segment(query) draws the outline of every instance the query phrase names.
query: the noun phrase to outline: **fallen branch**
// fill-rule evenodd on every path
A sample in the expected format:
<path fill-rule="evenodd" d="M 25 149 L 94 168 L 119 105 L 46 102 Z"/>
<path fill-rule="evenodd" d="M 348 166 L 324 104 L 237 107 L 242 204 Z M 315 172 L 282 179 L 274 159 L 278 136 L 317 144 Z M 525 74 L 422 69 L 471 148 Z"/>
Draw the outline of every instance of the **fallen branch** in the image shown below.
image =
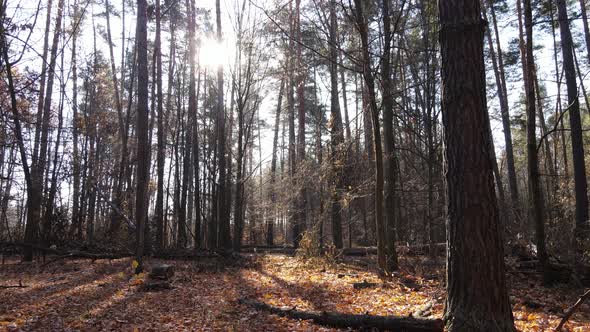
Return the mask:
<path fill-rule="evenodd" d="M 23 283 L 20 280 L 18 285 L 0 285 L 0 289 L 19 288 L 26 288 L 29 286 L 21 284 Z"/>
<path fill-rule="evenodd" d="M 590 289 L 588 289 L 576 302 L 565 314 L 564 316 L 555 330 L 556 331 L 561 331 L 562 327 L 573 314 L 580 305 L 589 297 L 590 297 Z"/>
<path fill-rule="evenodd" d="M 72 251 L 63 254 L 41 265 L 40 268 L 43 268 L 55 262 L 68 258 L 76 258 L 91 259 L 93 262 L 100 259 L 117 259 L 134 256 L 130 253 L 124 253 L 102 254 L 96 254 L 80 251 Z"/>
<path fill-rule="evenodd" d="M 353 283 L 353 288 L 358 290 L 363 289 L 370 288 L 374 288 L 378 286 L 378 284 L 376 283 L 368 282 L 365 280 L 366 281 L 355 283 Z"/>
<path fill-rule="evenodd" d="M 439 319 L 425 319 L 408 317 L 386 316 L 361 315 L 327 312 L 316 313 L 312 312 L 298 310 L 294 308 L 283 308 L 266 304 L 266 303 L 248 299 L 240 299 L 238 302 L 252 307 L 259 310 L 263 310 L 279 316 L 303 320 L 311 320 L 315 323 L 320 325 L 338 328 L 369 329 L 415 332 L 439 332 L 443 331 L 443 321 Z"/>

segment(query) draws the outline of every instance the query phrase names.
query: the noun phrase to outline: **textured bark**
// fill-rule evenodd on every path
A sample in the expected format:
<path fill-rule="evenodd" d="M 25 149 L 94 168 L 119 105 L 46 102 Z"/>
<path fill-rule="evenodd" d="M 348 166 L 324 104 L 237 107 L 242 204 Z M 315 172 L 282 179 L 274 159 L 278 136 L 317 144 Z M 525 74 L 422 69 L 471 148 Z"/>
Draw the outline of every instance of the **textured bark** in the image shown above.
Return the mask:
<path fill-rule="evenodd" d="M 442 103 L 446 171 L 448 244 L 447 271 L 447 297 L 445 309 L 445 322 L 449 331 L 515 331 L 506 284 L 503 248 L 499 226 L 499 215 L 495 191 L 490 150 L 492 146 L 489 131 L 489 121 L 486 116 L 485 68 L 483 58 L 483 41 L 485 24 L 481 17 L 479 1 L 441 0 L 438 4 L 439 8 L 443 90 Z"/>

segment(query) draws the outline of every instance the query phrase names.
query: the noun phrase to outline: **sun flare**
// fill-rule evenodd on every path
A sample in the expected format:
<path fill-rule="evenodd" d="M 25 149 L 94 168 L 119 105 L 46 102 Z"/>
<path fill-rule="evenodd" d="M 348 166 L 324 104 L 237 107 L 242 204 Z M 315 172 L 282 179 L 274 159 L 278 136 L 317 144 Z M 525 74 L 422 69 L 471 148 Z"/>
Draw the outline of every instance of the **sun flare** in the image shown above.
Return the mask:
<path fill-rule="evenodd" d="M 230 50 L 228 46 L 215 40 L 216 39 L 207 38 L 202 40 L 200 45 L 198 54 L 199 58 L 198 61 L 202 66 L 214 68 L 226 65 L 231 55 Z"/>

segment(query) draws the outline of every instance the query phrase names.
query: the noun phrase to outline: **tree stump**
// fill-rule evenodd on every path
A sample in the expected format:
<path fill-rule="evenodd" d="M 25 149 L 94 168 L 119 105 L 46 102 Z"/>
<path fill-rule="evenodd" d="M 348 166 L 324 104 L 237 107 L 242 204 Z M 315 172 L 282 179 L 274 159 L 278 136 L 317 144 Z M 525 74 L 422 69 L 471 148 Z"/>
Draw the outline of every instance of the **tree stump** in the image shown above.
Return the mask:
<path fill-rule="evenodd" d="M 149 275 L 149 277 L 153 279 L 166 280 L 170 279 L 174 274 L 174 268 L 172 265 L 164 264 L 159 264 L 154 266 L 153 266 Z"/>

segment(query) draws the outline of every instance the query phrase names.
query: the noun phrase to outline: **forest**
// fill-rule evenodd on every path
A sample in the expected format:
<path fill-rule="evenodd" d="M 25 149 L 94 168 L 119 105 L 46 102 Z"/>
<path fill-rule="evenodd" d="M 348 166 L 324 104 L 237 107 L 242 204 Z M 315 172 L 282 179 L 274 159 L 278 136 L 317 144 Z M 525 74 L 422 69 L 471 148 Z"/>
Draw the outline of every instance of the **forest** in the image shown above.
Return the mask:
<path fill-rule="evenodd" d="M 588 190 L 590 135 L 590 31 L 585 0 L 0 0 L 0 331 L 576 331 L 590 331 L 590 224 Z"/>

